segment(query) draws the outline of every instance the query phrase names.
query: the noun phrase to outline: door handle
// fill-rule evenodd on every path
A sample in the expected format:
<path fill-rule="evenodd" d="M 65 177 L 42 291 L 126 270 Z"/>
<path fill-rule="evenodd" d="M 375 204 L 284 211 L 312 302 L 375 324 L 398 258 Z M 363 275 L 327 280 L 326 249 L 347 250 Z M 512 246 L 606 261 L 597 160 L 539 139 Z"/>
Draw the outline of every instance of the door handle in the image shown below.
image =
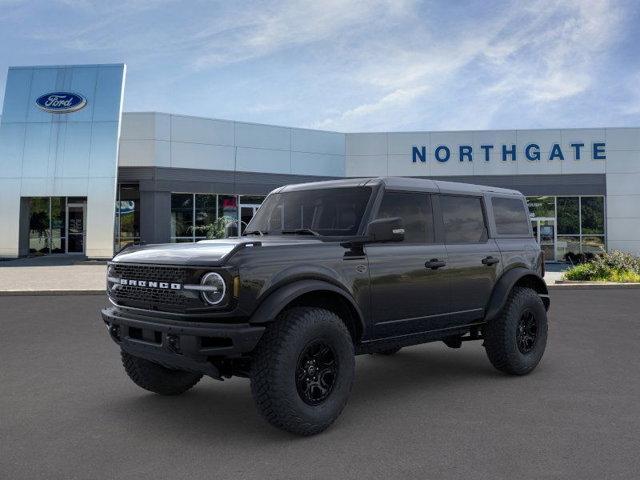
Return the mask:
<path fill-rule="evenodd" d="M 499 263 L 500 260 L 491 256 L 486 256 L 488 257 L 483 258 L 481 262 L 485 265 L 487 266 L 491 266 L 496 264 Z"/>
<path fill-rule="evenodd" d="M 435 270 L 445 266 L 446 262 L 438 260 L 439 259 L 431 259 L 425 263 L 425 267 L 428 268 Z"/>

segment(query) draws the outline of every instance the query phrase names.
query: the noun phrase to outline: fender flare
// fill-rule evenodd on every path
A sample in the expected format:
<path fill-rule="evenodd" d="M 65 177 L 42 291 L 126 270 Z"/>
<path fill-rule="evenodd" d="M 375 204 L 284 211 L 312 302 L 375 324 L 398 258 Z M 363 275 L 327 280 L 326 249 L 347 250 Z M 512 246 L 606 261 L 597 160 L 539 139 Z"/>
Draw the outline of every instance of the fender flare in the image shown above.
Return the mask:
<path fill-rule="evenodd" d="M 273 321 L 277 316 L 286 306 L 297 298 L 307 293 L 318 291 L 326 291 L 340 295 L 350 306 L 355 313 L 357 325 L 361 332 L 365 331 L 362 313 L 353 298 L 343 289 L 327 281 L 311 279 L 302 279 L 286 284 L 278 288 L 268 295 L 259 305 L 250 318 L 250 323 L 255 324 L 263 324 Z"/>
<path fill-rule="evenodd" d="M 516 284 L 522 280 L 526 280 L 527 283 L 535 289 L 541 298 L 547 311 L 549 307 L 549 298 L 547 285 L 543 279 L 537 272 L 523 267 L 517 267 L 507 271 L 499 278 L 494 287 L 486 309 L 485 321 L 490 321 L 498 316 L 505 306 L 510 292 Z"/>

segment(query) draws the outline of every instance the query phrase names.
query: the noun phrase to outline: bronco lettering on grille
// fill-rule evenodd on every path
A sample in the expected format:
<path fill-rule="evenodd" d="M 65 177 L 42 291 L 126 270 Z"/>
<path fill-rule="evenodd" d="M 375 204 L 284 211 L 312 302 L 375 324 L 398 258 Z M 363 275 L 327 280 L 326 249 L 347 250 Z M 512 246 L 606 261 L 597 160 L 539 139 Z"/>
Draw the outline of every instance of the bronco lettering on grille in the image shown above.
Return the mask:
<path fill-rule="evenodd" d="M 181 290 L 183 287 L 183 285 L 179 283 L 175 283 L 159 282 L 142 280 L 126 279 L 123 278 L 118 280 L 121 285 L 134 286 L 148 288 L 170 289 L 173 290 Z"/>

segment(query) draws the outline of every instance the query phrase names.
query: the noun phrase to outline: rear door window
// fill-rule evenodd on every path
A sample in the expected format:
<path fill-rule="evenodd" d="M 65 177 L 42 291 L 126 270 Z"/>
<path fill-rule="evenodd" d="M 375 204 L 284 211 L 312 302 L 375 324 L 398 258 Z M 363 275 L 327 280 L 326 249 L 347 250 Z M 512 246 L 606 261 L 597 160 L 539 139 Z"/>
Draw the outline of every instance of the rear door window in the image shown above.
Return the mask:
<path fill-rule="evenodd" d="M 433 243 L 434 239 L 434 226 L 430 194 L 425 193 L 411 192 L 401 192 L 387 191 L 386 190 L 376 218 L 386 218 L 401 217 L 405 231 L 404 242 L 409 243 Z"/>
<path fill-rule="evenodd" d="M 520 235 L 527 236 L 530 234 L 529 227 L 529 219 L 528 212 L 521 198 L 510 198 L 492 197 L 492 203 L 493 213 L 495 218 L 496 230 L 499 235 Z"/>
<path fill-rule="evenodd" d="M 482 204 L 481 197 L 450 195 L 441 195 L 440 200 L 445 233 L 445 243 L 455 244 L 483 243 L 487 241 L 488 235 Z"/>

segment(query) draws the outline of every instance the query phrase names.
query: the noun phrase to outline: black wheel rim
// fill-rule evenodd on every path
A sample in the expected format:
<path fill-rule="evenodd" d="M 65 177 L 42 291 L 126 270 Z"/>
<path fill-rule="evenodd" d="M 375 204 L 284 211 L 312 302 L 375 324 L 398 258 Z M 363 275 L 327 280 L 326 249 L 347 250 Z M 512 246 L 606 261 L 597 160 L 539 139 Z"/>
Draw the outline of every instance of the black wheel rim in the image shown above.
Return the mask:
<path fill-rule="evenodd" d="M 314 341 L 307 345 L 303 350 L 299 357 L 296 372 L 296 385 L 299 396 L 306 403 L 313 406 L 318 405 L 323 402 L 328 398 L 332 391 L 336 381 L 338 370 L 338 366 L 337 357 L 332 347 L 323 341 Z"/>
<path fill-rule="evenodd" d="M 516 336 L 516 340 L 519 351 L 523 354 L 528 354 L 534 349 L 538 336 L 538 323 L 535 316 L 531 310 L 525 310 L 520 317 L 517 328 Z"/>

